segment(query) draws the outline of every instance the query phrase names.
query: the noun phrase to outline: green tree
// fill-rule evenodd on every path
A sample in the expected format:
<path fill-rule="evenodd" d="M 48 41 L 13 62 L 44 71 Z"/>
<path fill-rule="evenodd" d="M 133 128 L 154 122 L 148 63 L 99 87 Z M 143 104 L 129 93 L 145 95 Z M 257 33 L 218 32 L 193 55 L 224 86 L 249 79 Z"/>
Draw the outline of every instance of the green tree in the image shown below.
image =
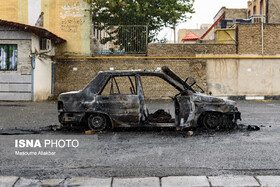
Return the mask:
<path fill-rule="evenodd" d="M 194 0 L 86 0 L 91 6 L 92 20 L 96 23 L 101 23 L 98 29 L 106 30 L 110 30 L 110 26 L 115 25 L 147 25 L 149 34 L 148 35 L 148 42 L 156 41 L 156 36 L 160 30 L 164 27 L 173 27 L 179 23 L 185 21 L 189 18 L 188 15 L 194 13 L 194 9 L 193 6 Z M 111 35 L 111 38 L 106 39 L 102 42 L 105 42 L 114 39 L 120 40 L 119 35 L 120 31 L 117 29 L 113 31 L 115 32 L 107 33 Z"/>

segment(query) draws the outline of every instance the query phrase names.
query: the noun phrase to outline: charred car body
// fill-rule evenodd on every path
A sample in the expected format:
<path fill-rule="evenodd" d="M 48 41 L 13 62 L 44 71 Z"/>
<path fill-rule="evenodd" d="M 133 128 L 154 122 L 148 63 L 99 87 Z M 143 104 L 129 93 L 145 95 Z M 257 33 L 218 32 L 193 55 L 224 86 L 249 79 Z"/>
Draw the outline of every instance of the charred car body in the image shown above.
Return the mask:
<path fill-rule="evenodd" d="M 93 130 L 102 130 L 108 127 L 114 128 L 120 126 L 171 126 L 180 129 L 193 129 L 202 125 L 209 129 L 225 128 L 231 128 L 235 126 L 238 119 L 241 119 L 241 115 L 236 106 L 236 102 L 202 94 L 204 91 L 198 86 L 193 78 L 189 77 L 185 80 L 182 79 L 167 67 L 163 67 L 158 71 L 135 70 L 129 71 L 111 71 L 99 72 L 97 76 L 82 90 L 74 92 L 61 93 L 58 98 L 58 102 L 59 122 L 64 125 L 73 124 L 82 126 L 86 125 Z M 145 76 L 152 77 L 159 77 L 178 90 L 178 94 L 172 97 L 174 104 L 174 118 L 170 119 L 156 118 L 156 114 L 165 113 L 162 111 L 150 115 L 146 107 L 141 78 Z M 127 81 L 126 85 L 127 91 L 120 90 L 118 78 L 125 78 Z"/>

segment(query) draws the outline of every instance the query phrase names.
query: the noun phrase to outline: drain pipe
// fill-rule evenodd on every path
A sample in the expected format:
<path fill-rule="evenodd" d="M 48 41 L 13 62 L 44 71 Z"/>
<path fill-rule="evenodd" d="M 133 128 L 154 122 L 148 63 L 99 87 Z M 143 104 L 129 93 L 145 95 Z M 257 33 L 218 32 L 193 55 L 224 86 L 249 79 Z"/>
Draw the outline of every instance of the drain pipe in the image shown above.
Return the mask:
<path fill-rule="evenodd" d="M 32 56 L 31 58 L 32 72 L 32 85 L 31 98 L 33 102 L 34 100 L 34 76 L 35 62 L 35 56 Z"/>
<path fill-rule="evenodd" d="M 54 62 L 52 62 L 52 77 L 50 78 L 52 78 L 51 82 L 52 80 L 51 85 L 52 83 L 51 91 L 51 95 L 54 96 L 54 70 L 55 72 Z"/>
<path fill-rule="evenodd" d="M 264 32 L 263 21 L 261 25 L 261 29 L 262 43 L 262 56 L 264 53 Z"/>

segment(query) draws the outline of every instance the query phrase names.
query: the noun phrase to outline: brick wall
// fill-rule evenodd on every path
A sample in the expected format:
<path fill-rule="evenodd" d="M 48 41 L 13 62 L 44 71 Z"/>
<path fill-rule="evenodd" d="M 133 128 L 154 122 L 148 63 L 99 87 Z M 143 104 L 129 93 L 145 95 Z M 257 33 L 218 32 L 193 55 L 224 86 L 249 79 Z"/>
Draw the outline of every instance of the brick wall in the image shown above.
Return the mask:
<path fill-rule="evenodd" d="M 148 56 L 155 57 L 191 57 L 196 56 L 202 54 L 235 54 L 236 52 L 236 45 L 234 44 L 149 44 L 148 47 Z"/>
<path fill-rule="evenodd" d="M 279 15 L 280 1 L 278 0 L 269 0 L 268 3 L 268 13 L 267 18 L 269 23 L 280 23 L 280 13 Z"/>
<path fill-rule="evenodd" d="M 256 24 L 244 25 L 240 24 L 239 26 L 238 24 L 238 54 L 257 54 L 261 55 L 262 53 L 262 39 L 261 24 Z M 264 45 L 263 43 L 264 51 L 264 55 L 273 55 L 280 54 L 280 42 L 279 44 L 280 36 L 280 24 L 264 24 L 263 31 L 263 37 Z"/>
<path fill-rule="evenodd" d="M 167 66 L 184 79 L 188 76 L 191 76 L 195 78 L 200 86 L 201 86 L 206 90 L 207 87 L 206 82 L 206 60 L 147 60 L 143 59 L 135 60 L 90 60 L 82 61 L 84 60 L 60 61 L 56 62 L 55 67 L 55 96 L 63 92 L 78 90 L 84 88 L 96 75 L 100 71 L 108 71 L 110 67 L 114 67 L 115 70 L 124 70 L 139 69 L 154 70 L 158 67 Z M 149 85 L 145 88 L 145 95 L 149 97 L 170 96 L 174 96 L 178 91 L 158 84 L 157 80 L 151 79 L 145 79 L 143 83 L 145 85 Z M 78 71 L 73 71 L 74 66 Z"/>
<path fill-rule="evenodd" d="M 225 9 L 225 19 L 246 19 L 247 17 L 247 9 Z"/>

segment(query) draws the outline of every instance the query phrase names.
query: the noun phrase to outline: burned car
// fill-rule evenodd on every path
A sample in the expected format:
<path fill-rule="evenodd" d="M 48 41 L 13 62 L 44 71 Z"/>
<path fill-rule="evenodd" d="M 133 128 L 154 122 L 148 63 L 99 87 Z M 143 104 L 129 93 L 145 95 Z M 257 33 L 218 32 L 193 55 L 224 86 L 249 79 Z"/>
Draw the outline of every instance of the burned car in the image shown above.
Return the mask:
<path fill-rule="evenodd" d="M 90 129 L 98 131 L 104 130 L 105 128 L 150 126 L 173 127 L 177 129 L 194 129 L 200 126 L 204 126 L 208 129 L 233 128 L 236 124 L 237 120 L 241 119 L 241 115 L 236 106 L 236 102 L 203 94 L 204 91 L 199 87 L 194 79 L 190 77 L 184 80 L 177 75 L 171 70 L 165 66 L 158 70 L 152 71 L 142 70 L 120 71 L 109 71 L 99 72 L 95 78 L 83 89 L 79 91 L 63 93 L 59 95 L 58 102 L 59 122 L 63 125 L 70 125 L 86 126 Z M 146 104 L 142 81 L 143 77 L 156 77 L 171 85 L 178 93 L 170 97 L 173 99 L 174 118 L 162 109 L 150 114 Z M 125 83 L 119 81 L 126 80 Z"/>

